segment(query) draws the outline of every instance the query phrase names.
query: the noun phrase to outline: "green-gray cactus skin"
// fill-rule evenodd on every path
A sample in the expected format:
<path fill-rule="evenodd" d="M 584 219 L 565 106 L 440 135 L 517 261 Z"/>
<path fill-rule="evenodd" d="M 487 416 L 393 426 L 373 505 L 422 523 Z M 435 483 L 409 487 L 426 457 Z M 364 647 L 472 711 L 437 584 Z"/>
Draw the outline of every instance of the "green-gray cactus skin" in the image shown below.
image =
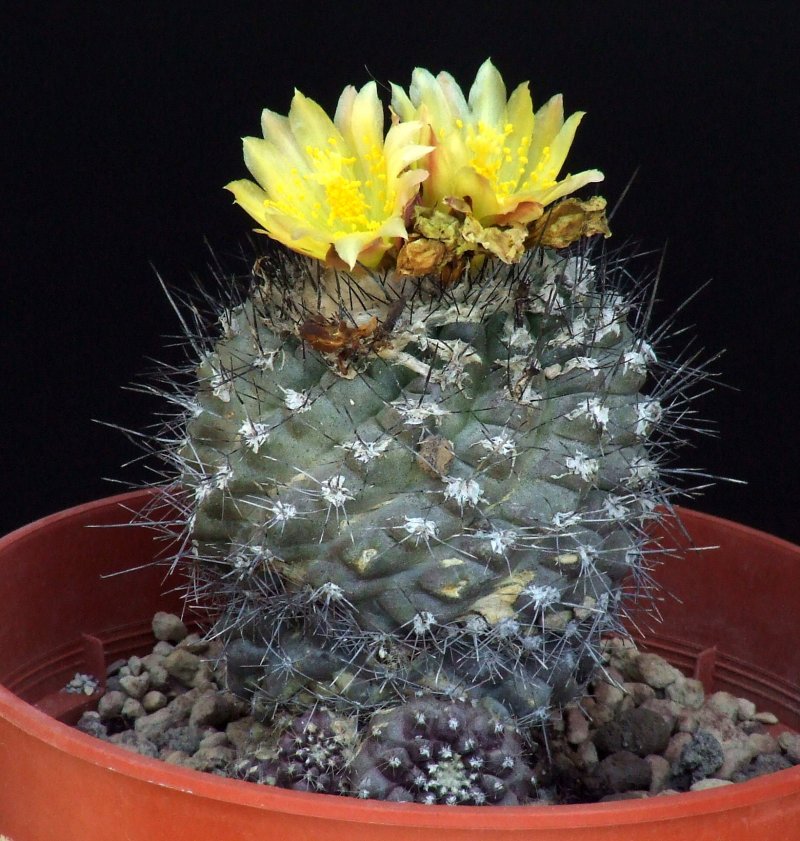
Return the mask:
<path fill-rule="evenodd" d="M 434 278 L 401 278 L 389 272 L 354 278 L 283 256 L 258 261 L 247 300 L 220 313 L 221 335 L 201 354 L 195 396 L 186 402 L 185 435 L 172 457 L 181 468 L 191 548 L 187 555 L 198 596 L 219 610 L 215 631 L 226 638 L 229 684 L 262 709 L 303 709 L 319 701 L 352 712 L 390 706 L 418 693 L 499 702 L 522 723 L 544 718 L 551 707 L 578 697 L 596 666 L 601 635 L 619 627 L 625 581 L 647 578 L 643 531 L 663 498 L 654 434 L 665 428 L 670 412 L 655 389 L 641 391 L 657 358 L 642 331 L 633 326 L 632 301 L 617 287 L 616 276 L 625 274 L 613 260 L 534 249 L 515 267 L 488 261 L 448 288 Z M 332 351 L 307 340 L 302 326 L 319 313 L 368 338 Z"/>

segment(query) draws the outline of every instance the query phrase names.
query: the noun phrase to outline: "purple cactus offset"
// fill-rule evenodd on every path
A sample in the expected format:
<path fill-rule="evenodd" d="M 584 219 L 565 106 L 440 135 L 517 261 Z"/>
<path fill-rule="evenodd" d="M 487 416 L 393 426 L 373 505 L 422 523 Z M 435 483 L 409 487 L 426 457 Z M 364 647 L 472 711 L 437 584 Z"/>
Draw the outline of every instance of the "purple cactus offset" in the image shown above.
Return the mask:
<path fill-rule="evenodd" d="M 351 720 L 331 714 L 327 709 L 317 708 L 290 719 L 279 728 L 276 742 L 272 747 L 258 746 L 253 756 L 239 761 L 235 769 L 237 776 L 246 780 L 295 790 L 342 794 L 348 793 L 347 770 L 352 754 L 355 737 L 355 726 Z"/>
<path fill-rule="evenodd" d="M 437 698 L 421 698 L 373 716 L 367 735 L 353 761 L 350 775 L 351 793 L 356 797 L 447 805 L 523 804 L 533 799 L 533 771 L 524 756 L 523 745 L 510 720 L 493 714 L 481 705 L 467 702 L 445 702 Z"/>

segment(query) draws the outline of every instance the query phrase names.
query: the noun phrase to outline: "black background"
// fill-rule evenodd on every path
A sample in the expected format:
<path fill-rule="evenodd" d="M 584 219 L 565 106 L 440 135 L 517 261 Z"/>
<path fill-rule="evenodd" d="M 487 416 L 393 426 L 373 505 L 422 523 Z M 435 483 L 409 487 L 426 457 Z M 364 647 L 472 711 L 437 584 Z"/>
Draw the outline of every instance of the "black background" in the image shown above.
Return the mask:
<path fill-rule="evenodd" d="M 294 86 L 332 110 L 342 87 L 374 79 L 408 84 L 413 66 L 450 70 L 466 89 L 482 60 L 491 56 L 511 88 L 529 78 L 535 105 L 561 90 L 568 111 L 587 110 L 567 165 L 571 171 L 597 167 L 607 174 L 602 192 L 613 202 L 638 167 L 639 173 L 613 224 L 617 241 L 633 237 L 656 252 L 668 243 L 656 317 L 662 320 L 709 278 L 712 282 L 680 317 L 709 352 L 727 350 L 715 367 L 726 385 L 695 403 L 699 415 L 716 421 L 719 438 L 696 438 L 683 463 L 747 481 L 747 486 L 720 483 L 692 505 L 800 541 L 798 518 L 798 276 L 798 73 L 793 64 L 798 27 L 789 3 L 573 2 L 522 3 L 257 3 L 25 4 L 2 25 L 5 97 L 1 269 L 2 533 L 41 515 L 119 490 L 149 477 L 144 465 L 121 466 L 140 453 L 121 433 L 92 419 L 143 431 L 160 404 L 123 388 L 151 368 L 149 358 L 180 359 L 169 341 L 178 324 L 156 280 L 154 266 L 175 287 L 190 289 L 192 273 L 207 276 L 206 238 L 225 260 L 245 238 L 252 224 L 221 186 L 245 174 L 239 137 L 257 133 L 263 106 L 286 114 Z"/>

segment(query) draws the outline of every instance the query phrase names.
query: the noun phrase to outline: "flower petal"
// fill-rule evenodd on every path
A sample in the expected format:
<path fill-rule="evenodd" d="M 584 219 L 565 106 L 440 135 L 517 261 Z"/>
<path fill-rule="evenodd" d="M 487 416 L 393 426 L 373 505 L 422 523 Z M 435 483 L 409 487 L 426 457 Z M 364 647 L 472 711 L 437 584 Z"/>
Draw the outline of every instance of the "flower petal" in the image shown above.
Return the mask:
<path fill-rule="evenodd" d="M 334 247 L 338 255 L 347 265 L 350 270 L 354 268 L 359 258 L 359 254 L 378 238 L 371 232 L 359 232 L 341 238 L 334 242 Z"/>
<path fill-rule="evenodd" d="M 224 189 L 228 190 L 233 193 L 236 204 L 240 205 L 246 212 L 262 225 L 266 224 L 264 210 L 264 204 L 268 197 L 264 190 L 259 186 L 251 181 L 244 179 L 229 182 Z"/>
<path fill-rule="evenodd" d="M 596 183 L 604 180 L 604 174 L 597 170 L 588 170 L 574 175 L 569 175 L 550 189 L 541 193 L 539 199 L 542 205 L 547 205 L 563 197 L 580 189 L 587 184 L 592 183 Z"/>
<path fill-rule="evenodd" d="M 545 148 L 550 146 L 563 125 L 564 121 L 563 114 L 563 98 L 560 93 L 552 97 L 541 107 L 536 112 L 534 118 L 534 127 L 532 141 L 529 153 L 529 168 L 533 169 L 541 158 Z"/>
<path fill-rule="evenodd" d="M 467 199 L 472 208 L 472 214 L 480 220 L 496 215 L 500 210 L 495 192 L 487 178 L 479 174 L 472 167 L 462 167 L 455 175 L 453 180 L 454 196 Z"/>
<path fill-rule="evenodd" d="M 327 252 L 328 244 L 312 236 L 308 236 L 306 231 L 293 228 L 291 219 L 266 208 L 267 195 L 258 185 L 248 180 L 238 180 L 228 184 L 225 188 L 234 194 L 235 202 L 245 209 L 247 213 L 263 226 L 264 230 L 257 229 L 258 232 L 266 233 L 270 236 L 297 251 L 322 260 Z"/>
<path fill-rule="evenodd" d="M 467 121 L 470 119 L 470 107 L 460 87 L 456 82 L 452 75 L 446 72 L 441 72 L 436 77 L 442 92 L 448 104 L 452 118 Z"/>
<path fill-rule="evenodd" d="M 501 75 L 488 58 L 479 69 L 469 95 L 469 105 L 472 111 L 473 119 L 494 126 L 502 125 L 505 121 L 506 93 L 506 88 Z"/>
<path fill-rule="evenodd" d="M 406 167 L 426 156 L 433 150 L 433 146 L 423 145 L 418 142 L 423 126 L 419 121 L 401 123 L 393 126 L 388 131 L 385 142 L 384 153 L 387 163 L 387 177 L 394 178 Z"/>
<path fill-rule="evenodd" d="M 453 120 L 453 115 L 448 101 L 440 85 L 434 76 L 428 71 L 422 68 L 416 68 L 412 74 L 412 80 L 410 88 L 410 99 L 417 105 L 424 105 L 427 120 L 435 130 L 438 136 L 439 131 L 449 129 Z"/>
<path fill-rule="evenodd" d="M 550 145 L 550 155 L 546 172 L 547 176 L 555 180 L 560 172 L 574 139 L 577 128 L 585 112 L 574 112 L 564 123 Z"/>
<path fill-rule="evenodd" d="M 383 114 L 375 83 L 370 81 L 358 93 L 352 85 L 346 88 L 339 101 L 333 123 L 340 131 L 347 145 L 356 152 L 362 160 L 383 146 Z"/>
<path fill-rule="evenodd" d="M 319 149 L 328 148 L 330 139 L 341 140 L 341 136 L 337 128 L 319 105 L 296 90 L 291 103 L 288 119 L 290 127 L 301 149 L 309 147 Z"/>
<path fill-rule="evenodd" d="M 267 109 L 262 110 L 261 122 L 262 134 L 265 139 L 269 139 L 282 153 L 300 159 L 300 150 L 297 141 L 291 130 L 288 117 L 274 113 Z"/>
<path fill-rule="evenodd" d="M 420 169 L 406 171 L 398 177 L 392 212 L 399 217 L 405 217 L 407 209 L 417 197 L 419 184 L 424 182 L 428 175 L 428 171 Z"/>
<path fill-rule="evenodd" d="M 392 94 L 391 109 L 404 121 L 410 121 L 416 119 L 416 107 L 412 102 L 408 95 L 400 86 L 393 83 L 391 85 Z"/>

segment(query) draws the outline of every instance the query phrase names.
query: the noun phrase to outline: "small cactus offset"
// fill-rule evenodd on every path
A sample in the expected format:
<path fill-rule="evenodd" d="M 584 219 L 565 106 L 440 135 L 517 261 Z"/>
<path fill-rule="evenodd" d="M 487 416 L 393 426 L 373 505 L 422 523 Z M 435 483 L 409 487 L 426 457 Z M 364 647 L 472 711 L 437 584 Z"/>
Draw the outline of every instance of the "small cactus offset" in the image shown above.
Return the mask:
<path fill-rule="evenodd" d="M 350 768 L 352 793 L 359 797 L 404 802 L 418 802 L 430 805 L 486 804 L 519 805 L 535 800 L 534 772 L 524 757 L 524 745 L 505 718 L 473 704 L 462 702 L 444 702 L 428 698 L 414 700 L 374 715 L 365 738 Z"/>
<path fill-rule="evenodd" d="M 353 720 L 335 716 L 325 709 L 313 708 L 277 726 L 275 744 L 265 745 L 262 756 L 257 748 L 252 758 L 241 761 L 235 769 L 236 775 L 245 780 L 297 790 L 337 794 L 349 794 L 348 777 L 357 736 Z"/>
<path fill-rule="evenodd" d="M 328 758 L 330 715 L 360 718 L 367 735 L 347 777 L 353 795 L 446 803 L 526 802 L 531 778 L 517 741 L 555 707 L 579 697 L 598 665 L 601 637 L 621 628 L 627 591 L 648 591 L 647 527 L 673 495 L 661 467 L 686 421 L 686 383 L 701 375 L 694 366 L 661 364 L 649 328 L 644 284 L 629 284 L 629 260 L 603 250 L 608 230 L 602 198 L 576 199 L 573 192 L 604 177 L 595 169 L 558 179 L 582 113 L 565 118 L 560 95 L 534 112 L 526 84 L 507 96 L 499 71 L 486 61 L 466 98 L 452 76 L 415 69 L 408 92 L 393 85 L 391 125 L 386 133 L 375 83 L 344 90 L 332 121 L 315 102 L 296 92 L 288 117 L 264 111 L 263 138 L 244 139 L 245 162 L 256 181 L 235 181 L 228 188 L 274 243 L 255 261 L 243 296 L 218 312 L 217 333 L 189 330 L 197 358 L 193 384 L 171 398 L 181 409 L 177 439 L 165 456 L 180 479 L 168 492 L 185 513 L 186 536 L 177 559 L 190 573 L 190 603 L 205 605 L 225 643 L 229 688 L 250 700 L 261 716 L 298 716 L 275 758 L 246 772 L 279 785 L 342 792 L 342 753 Z M 510 723 L 496 731 L 489 709 L 501 710 Z M 405 762 L 425 742 L 434 757 Z M 458 734 L 439 723 L 458 720 Z"/>

